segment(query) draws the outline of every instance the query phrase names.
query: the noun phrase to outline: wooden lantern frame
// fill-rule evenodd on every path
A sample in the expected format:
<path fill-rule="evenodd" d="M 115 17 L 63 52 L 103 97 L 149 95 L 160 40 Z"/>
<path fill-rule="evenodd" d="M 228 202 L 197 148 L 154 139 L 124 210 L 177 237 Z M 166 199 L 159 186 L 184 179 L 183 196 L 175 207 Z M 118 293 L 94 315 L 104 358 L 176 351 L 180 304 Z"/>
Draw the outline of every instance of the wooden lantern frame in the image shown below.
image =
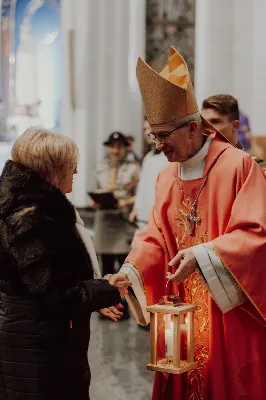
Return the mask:
<path fill-rule="evenodd" d="M 150 328 L 151 350 L 151 363 L 146 366 L 148 370 L 164 372 L 165 373 L 180 374 L 197 368 L 197 363 L 194 359 L 194 313 L 197 309 L 197 305 L 186 304 L 182 303 L 175 306 L 173 304 L 169 305 L 162 305 L 158 304 L 147 307 L 147 311 L 150 312 Z M 158 327 L 158 313 L 169 314 L 173 316 L 173 362 L 163 363 L 158 362 L 157 355 Z M 187 360 L 180 360 L 180 333 L 181 317 L 185 314 L 187 314 L 188 321 L 187 322 Z"/>

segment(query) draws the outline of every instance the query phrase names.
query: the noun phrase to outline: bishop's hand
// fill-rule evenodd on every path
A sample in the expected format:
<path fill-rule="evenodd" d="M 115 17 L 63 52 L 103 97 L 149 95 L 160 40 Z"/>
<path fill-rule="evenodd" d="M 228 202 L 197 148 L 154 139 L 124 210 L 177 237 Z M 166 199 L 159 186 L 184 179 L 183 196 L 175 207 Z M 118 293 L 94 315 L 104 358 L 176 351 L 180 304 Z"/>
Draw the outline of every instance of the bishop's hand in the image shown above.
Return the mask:
<path fill-rule="evenodd" d="M 168 273 L 167 278 L 168 279 L 175 282 L 179 283 L 184 281 L 195 271 L 198 266 L 198 264 L 193 252 L 190 248 L 186 249 L 178 252 L 176 256 L 170 261 L 168 265 L 170 266 L 179 265 L 175 273 L 174 274 Z"/>

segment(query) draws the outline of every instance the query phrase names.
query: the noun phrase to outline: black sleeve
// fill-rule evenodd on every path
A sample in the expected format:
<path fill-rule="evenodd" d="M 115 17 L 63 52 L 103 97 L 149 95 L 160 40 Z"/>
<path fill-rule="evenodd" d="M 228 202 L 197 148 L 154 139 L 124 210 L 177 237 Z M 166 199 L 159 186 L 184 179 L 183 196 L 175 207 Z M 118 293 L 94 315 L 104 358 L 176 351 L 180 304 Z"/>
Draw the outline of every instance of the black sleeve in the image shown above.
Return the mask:
<path fill-rule="evenodd" d="M 59 282 L 53 277 L 56 267 L 56 260 L 42 259 L 31 264 L 23 266 L 19 270 L 20 279 L 25 286 L 27 290 L 36 300 L 45 313 L 51 316 L 60 316 L 63 318 L 72 318 L 75 314 L 83 309 L 89 313 L 103 308 L 118 304 L 121 300 L 119 292 L 117 288 L 109 284 L 107 280 L 102 279 L 98 280 L 79 281 L 73 276 L 67 275 L 67 277 L 62 274 Z"/>
<path fill-rule="evenodd" d="M 96 311 L 100 309 L 114 305 L 116 305 L 121 302 L 120 294 L 117 288 L 109 284 L 108 280 L 102 279 L 97 280 L 93 279 L 85 282 L 87 293 L 88 299 L 89 297 L 91 303 L 90 310 L 92 311 Z"/>
<path fill-rule="evenodd" d="M 86 280 L 90 274 L 83 273 L 88 267 L 84 254 L 85 248 L 81 248 L 75 232 L 74 225 L 68 224 L 39 217 L 37 212 L 24 212 L 22 216 L 17 213 L 13 215 L 6 227 L 5 236 L 9 251 L 14 259 L 20 281 L 26 292 L 30 294 L 49 316 L 59 316 L 63 318 L 71 318 L 78 312 L 82 310 L 88 313 L 102 308 L 118 304 L 121 299 L 118 289 L 110 284 L 105 280 Z M 84 276 L 84 282 L 80 276 Z"/>

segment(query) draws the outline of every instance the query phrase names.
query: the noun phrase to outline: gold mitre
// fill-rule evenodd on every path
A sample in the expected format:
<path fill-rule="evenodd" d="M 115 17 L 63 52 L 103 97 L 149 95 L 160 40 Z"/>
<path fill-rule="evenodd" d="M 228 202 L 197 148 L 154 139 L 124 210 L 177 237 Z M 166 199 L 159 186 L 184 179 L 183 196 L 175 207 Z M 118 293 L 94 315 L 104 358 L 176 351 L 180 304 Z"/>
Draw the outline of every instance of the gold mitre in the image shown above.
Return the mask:
<path fill-rule="evenodd" d="M 199 111 L 189 73 L 187 66 L 183 58 L 175 48 L 171 46 L 165 66 L 159 74 L 151 68 L 146 62 L 139 58 L 136 69 L 138 83 L 144 104 L 149 124 L 154 125 L 169 122 L 181 118 Z"/>

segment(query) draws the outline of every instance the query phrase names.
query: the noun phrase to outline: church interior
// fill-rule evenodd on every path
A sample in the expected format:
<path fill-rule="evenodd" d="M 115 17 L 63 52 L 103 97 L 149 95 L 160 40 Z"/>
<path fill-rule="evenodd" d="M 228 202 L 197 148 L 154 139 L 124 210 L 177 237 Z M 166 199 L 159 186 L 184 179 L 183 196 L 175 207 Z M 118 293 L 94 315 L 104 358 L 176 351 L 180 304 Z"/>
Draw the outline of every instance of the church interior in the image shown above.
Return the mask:
<path fill-rule="evenodd" d="M 122 133 L 127 139 L 128 159 L 138 165 L 132 174 L 141 169 L 141 162 L 151 149 L 151 144 L 144 138 L 149 130 L 136 77 L 136 63 L 140 56 L 157 72 L 162 70 L 170 47 L 177 49 L 186 60 L 200 111 L 204 99 L 219 94 L 227 94 L 236 97 L 243 120 L 238 129 L 238 140 L 244 150 L 261 160 L 266 160 L 266 129 L 264 115 L 266 84 L 266 53 L 264 47 L 266 32 L 265 16 L 266 2 L 262 0 L 107 0 L 0 0 L 1 17 L 0 34 L 0 170 L 11 156 L 11 149 L 16 139 L 29 127 L 42 127 L 69 137 L 78 145 L 79 153 L 78 174 L 74 176 L 73 191 L 67 196 L 80 214 L 91 237 L 95 237 L 95 202 L 89 194 L 95 190 L 95 181 L 104 183 L 104 172 L 95 177 L 95 168 L 105 160 L 107 146 Z M 93 313 L 91 323 L 91 337 L 88 355 L 92 376 L 90 395 L 92 400 L 114 399 L 119 400 L 151 400 L 154 372 L 145 370 L 150 358 L 150 330 L 137 324 L 133 315 L 125 306 L 125 318 L 116 323 Z M 134 218 L 127 220 L 121 228 L 129 246 L 134 234 L 147 221 L 139 216 L 139 224 L 134 224 Z M 113 258 L 115 272 L 119 270 L 121 257 Z M 118 256 L 126 255 L 127 250 L 117 250 Z M 105 260 L 111 260 L 99 257 L 103 269 Z M 146 191 L 153 190 L 146 186 Z M 125 175 L 131 171 L 125 170 Z"/>

